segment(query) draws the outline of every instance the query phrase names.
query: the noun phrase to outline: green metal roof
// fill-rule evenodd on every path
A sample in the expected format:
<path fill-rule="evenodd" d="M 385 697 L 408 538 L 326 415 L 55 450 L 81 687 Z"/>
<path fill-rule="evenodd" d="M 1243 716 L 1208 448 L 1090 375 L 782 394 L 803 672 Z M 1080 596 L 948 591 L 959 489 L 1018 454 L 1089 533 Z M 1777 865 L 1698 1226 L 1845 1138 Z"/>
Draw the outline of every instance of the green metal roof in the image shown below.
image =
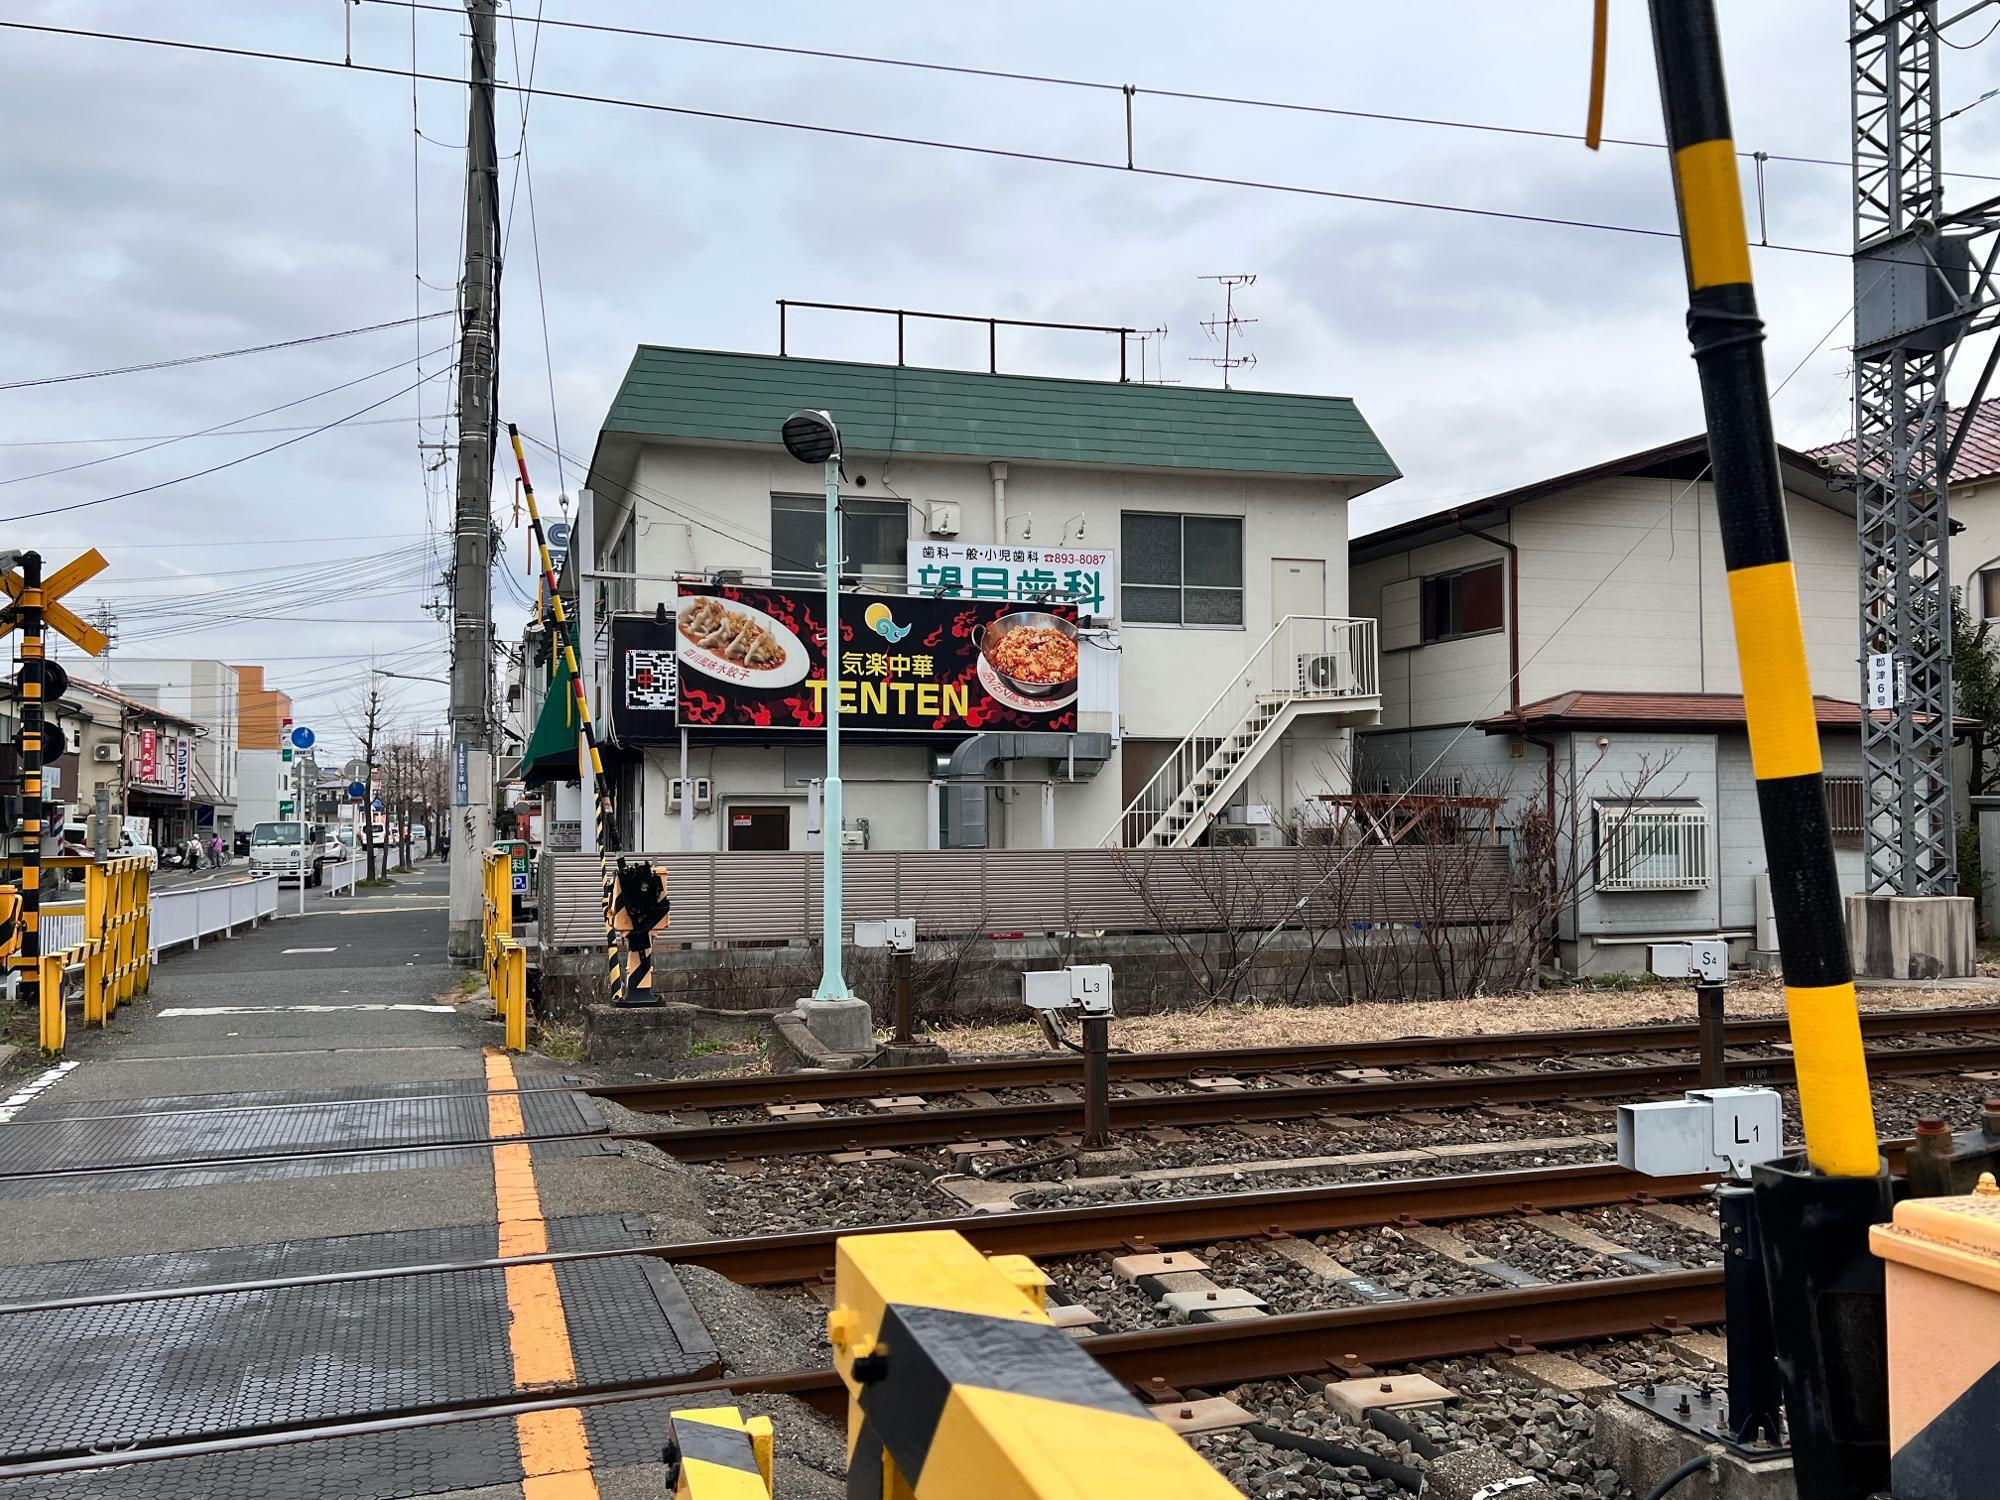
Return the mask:
<path fill-rule="evenodd" d="M 1385 483 L 1401 473 L 1350 398 L 938 370 L 641 345 L 613 402 L 600 439 L 618 436 L 726 443 L 775 444 L 782 419 L 803 406 L 832 410 L 850 451 L 925 454 L 1147 468 L 1336 477 Z"/>

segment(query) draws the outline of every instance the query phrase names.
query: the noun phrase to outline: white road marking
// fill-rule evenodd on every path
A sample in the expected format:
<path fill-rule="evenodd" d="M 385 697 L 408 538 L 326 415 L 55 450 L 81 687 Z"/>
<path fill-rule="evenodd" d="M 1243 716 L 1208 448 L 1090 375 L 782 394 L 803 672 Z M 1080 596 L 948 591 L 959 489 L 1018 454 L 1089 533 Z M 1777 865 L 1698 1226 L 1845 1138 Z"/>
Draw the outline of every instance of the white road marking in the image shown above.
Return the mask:
<path fill-rule="evenodd" d="M 369 1012 L 391 1011 L 442 1014 L 456 1014 L 457 1008 L 450 1005 L 414 1003 L 360 1003 L 343 1005 L 327 1004 L 306 1004 L 275 1006 L 237 1006 L 169 1007 L 155 1012 L 160 1018 L 286 1012 L 323 1013 L 356 1011 Z"/>
<path fill-rule="evenodd" d="M 281 950 L 284 955 L 333 953 L 339 950 L 335 947 L 300 947 Z"/>
<path fill-rule="evenodd" d="M 27 1083 L 18 1091 L 0 1102 L 0 1123 L 7 1123 L 38 1094 L 59 1081 L 71 1071 L 80 1065 L 76 1059 L 54 1065 Z"/>

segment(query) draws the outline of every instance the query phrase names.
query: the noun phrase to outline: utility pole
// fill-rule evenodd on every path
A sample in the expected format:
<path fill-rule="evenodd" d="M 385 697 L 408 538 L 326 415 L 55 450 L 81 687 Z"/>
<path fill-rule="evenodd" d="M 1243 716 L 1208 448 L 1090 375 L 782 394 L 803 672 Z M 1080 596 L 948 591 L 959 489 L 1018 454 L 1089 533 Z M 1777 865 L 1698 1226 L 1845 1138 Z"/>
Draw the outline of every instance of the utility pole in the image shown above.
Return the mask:
<path fill-rule="evenodd" d="M 471 42 L 461 339 L 458 373 L 458 439 L 453 584 L 453 647 L 449 719 L 453 744 L 448 952 L 468 961 L 478 955 L 483 914 L 483 853 L 493 840 L 492 809 L 494 773 L 491 710 L 493 630 L 491 616 L 491 479 L 494 454 L 498 355 L 499 233 L 495 120 L 496 0 L 466 0 Z"/>

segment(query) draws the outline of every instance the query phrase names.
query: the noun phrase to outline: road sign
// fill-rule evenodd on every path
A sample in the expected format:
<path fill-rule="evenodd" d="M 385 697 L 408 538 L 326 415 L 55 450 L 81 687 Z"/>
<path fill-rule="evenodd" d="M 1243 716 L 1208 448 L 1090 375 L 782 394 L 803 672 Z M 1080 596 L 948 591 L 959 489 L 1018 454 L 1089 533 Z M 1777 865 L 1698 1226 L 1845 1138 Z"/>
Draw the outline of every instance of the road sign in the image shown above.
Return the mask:
<path fill-rule="evenodd" d="M 349 782 L 346 789 L 347 798 L 358 801 L 366 796 L 367 788 L 363 781 L 357 779 Z"/>
<path fill-rule="evenodd" d="M 383 809 L 383 804 L 381 798 L 374 798 L 371 804 L 372 810 L 379 812 Z"/>
<path fill-rule="evenodd" d="M 280 818 L 290 818 L 293 814 L 295 804 L 292 799 L 282 799 L 279 803 Z"/>
<path fill-rule="evenodd" d="M 108 561 L 94 547 L 44 579 L 41 590 L 43 599 L 42 609 L 44 622 L 92 656 L 101 655 L 109 644 L 108 637 L 57 602 L 60 597 L 87 581 L 108 566 Z M 25 585 L 19 572 L 8 571 L 0 574 L 0 587 L 10 600 L 17 599 Z M 0 638 L 12 631 L 17 623 L 11 618 L 0 618 Z"/>
<path fill-rule="evenodd" d="M 358 758 L 354 758 L 344 763 L 341 770 L 342 778 L 350 782 L 356 782 L 364 780 L 368 773 L 368 766 L 365 760 Z"/>
<path fill-rule="evenodd" d="M 293 747 L 301 751 L 311 749 L 315 743 L 316 737 L 313 731 L 308 727 L 301 725 L 295 725 L 290 732 L 290 740 Z"/>

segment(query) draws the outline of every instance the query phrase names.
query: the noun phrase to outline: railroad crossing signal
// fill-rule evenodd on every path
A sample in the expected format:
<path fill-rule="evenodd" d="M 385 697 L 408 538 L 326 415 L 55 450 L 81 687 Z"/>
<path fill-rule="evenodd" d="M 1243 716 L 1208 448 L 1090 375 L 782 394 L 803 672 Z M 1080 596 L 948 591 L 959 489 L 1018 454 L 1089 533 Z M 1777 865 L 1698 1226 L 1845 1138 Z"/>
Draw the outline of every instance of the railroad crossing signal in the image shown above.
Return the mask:
<path fill-rule="evenodd" d="M 94 547 L 80 555 L 44 580 L 41 585 L 41 609 L 43 621 L 91 656 L 101 655 L 110 643 L 105 635 L 57 600 L 108 567 L 108 560 Z M 10 570 L 0 574 L 0 586 L 10 602 L 18 600 L 27 584 L 22 573 Z M 4 637 L 20 623 L 17 610 L 9 609 L 0 618 L 0 637 Z"/>

